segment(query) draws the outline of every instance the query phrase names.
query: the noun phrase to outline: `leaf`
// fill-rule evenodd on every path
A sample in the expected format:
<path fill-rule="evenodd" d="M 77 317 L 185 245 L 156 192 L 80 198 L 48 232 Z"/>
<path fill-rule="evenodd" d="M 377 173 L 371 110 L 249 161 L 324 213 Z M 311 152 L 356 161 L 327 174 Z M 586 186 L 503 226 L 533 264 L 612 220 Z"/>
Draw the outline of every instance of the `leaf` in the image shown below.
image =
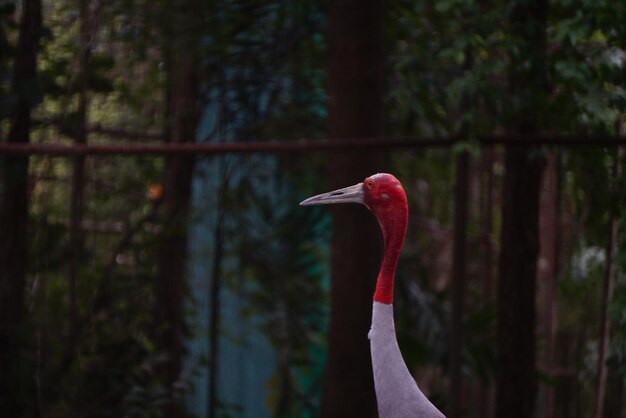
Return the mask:
<path fill-rule="evenodd" d="M 456 2 L 453 0 L 447 0 L 443 1 L 436 1 L 434 7 L 436 11 L 443 14 L 448 12 L 453 9 L 456 5 Z"/>
<path fill-rule="evenodd" d="M 38 79 L 34 78 L 29 78 L 31 79 L 22 80 L 16 84 L 15 89 L 17 93 L 18 97 L 31 107 L 33 107 L 37 105 L 43 101 L 43 90 L 41 84 Z"/>
<path fill-rule="evenodd" d="M 45 42 L 54 40 L 54 35 L 52 31 L 49 27 L 43 25 L 40 31 L 40 39 Z"/>
<path fill-rule="evenodd" d="M 63 96 L 67 93 L 67 89 L 56 81 L 57 74 L 52 71 L 41 71 L 39 74 L 44 93 L 46 97 L 54 98 L 58 98 Z"/>
<path fill-rule="evenodd" d="M 93 54 L 90 59 L 89 64 L 90 70 L 96 72 L 108 71 L 112 69 L 115 65 L 115 61 L 110 55 L 102 54 Z"/>
<path fill-rule="evenodd" d="M 90 76 L 88 84 L 90 89 L 95 92 L 102 93 L 109 93 L 114 91 L 114 87 L 112 81 L 105 77 L 98 75 L 94 76 Z"/>

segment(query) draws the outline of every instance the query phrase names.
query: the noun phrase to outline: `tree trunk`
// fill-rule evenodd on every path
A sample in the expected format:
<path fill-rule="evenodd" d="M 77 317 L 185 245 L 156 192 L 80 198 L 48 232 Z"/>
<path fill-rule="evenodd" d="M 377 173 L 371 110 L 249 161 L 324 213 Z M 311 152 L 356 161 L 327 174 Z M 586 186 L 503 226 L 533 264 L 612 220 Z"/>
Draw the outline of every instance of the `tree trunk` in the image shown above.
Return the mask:
<path fill-rule="evenodd" d="M 618 370 L 609 371 L 605 406 L 605 418 L 622 418 L 624 409 L 623 405 L 625 392 L 623 374 Z"/>
<path fill-rule="evenodd" d="M 615 254 L 617 250 L 619 219 L 611 208 L 609 220 L 609 230 L 606 254 L 606 264 L 603 284 L 602 303 L 600 341 L 598 352 L 598 367 L 597 371 L 594 418 L 602 418 L 603 416 L 607 378 L 608 374 L 607 360 L 610 343 L 611 325 L 610 317 L 608 311 L 610 303 L 612 299 L 616 273 L 616 267 Z M 613 187 L 615 190 L 616 184 L 621 177 L 622 172 L 621 161 L 623 154 L 622 147 L 617 147 L 612 175 Z M 617 132 L 621 135 L 623 120 L 619 119 Z"/>
<path fill-rule="evenodd" d="M 494 193 L 496 189 L 494 174 L 495 155 L 496 153 L 494 147 L 487 147 L 483 149 L 481 163 L 481 193 L 480 214 L 481 230 L 482 266 L 481 270 L 483 279 L 482 285 L 484 298 L 483 302 L 489 307 L 494 301 L 494 273 L 495 269 L 494 267 L 493 210 L 496 203 L 494 200 Z M 494 412 L 495 386 L 492 379 L 481 381 L 479 392 L 480 411 L 482 418 L 493 418 Z"/>
<path fill-rule="evenodd" d="M 450 346 L 450 381 L 449 390 L 450 418 L 459 418 L 463 407 L 462 365 L 463 337 L 463 322 L 465 299 L 466 275 L 466 238 L 467 234 L 470 166 L 470 159 L 469 152 L 464 150 L 457 156 L 455 167 L 454 228 L 451 287 L 452 300 L 451 313 Z M 464 93 L 460 104 L 459 113 L 463 117 L 472 104 L 473 99 L 469 93 Z M 463 66 L 465 71 L 471 71 L 473 64 L 473 56 L 471 48 L 465 48 L 465 62 Z M 461 127 L 460 132 L 461 137 L 466 137 L 469 128 L 468 123 L 464 122 Z M 469 28 L 465 28 L 469 33 Z"/>
<path fill-rule="evenodd" d="M 501 236 L 500 273 L 498 291 L 499 310 L 498 319 L 497 399 L 496 416 L 502 418 L 529 418 L 533 416 L 536 392 L 535 352 L 536 348 L 535 335 L 535 291 L 537 259 L 539 250 L 539 227 L 538 223 L 539 195 L 543 165 L 541 158 L 530 156 L 529 148 L 522 146 L 515 147 L 511 146 L 506 149 L 505 162 L 506 169 L 503 187 L 502 229 Z"/>
<path fill-rule="evenodd" d="M 72 175 L 70 205 L 69 240 L 70 249 L 69 254 L 68 294 L 69 304 L 69 335 L 64 363 L 66 370 L 70 365 L 75 353 L 79 338 L 79 332 L 80 322 L 78 310 L 78 273 L 80 265 L 80 258 L 84 241 L 81 226 L 84 203 L 84 174 L 85 156 L 75 156 L 72 163 Z M 75 144 L 87 144 L 88 66 L 90 54 L 90 34 L 91 28 L 89 14 L 89 0 L 80 0 L 80 42 L 79 65 L 79 90 L 77 120 Z"/>
<path fill-rule="evenodd" d="M 219 364 L 219 348 L 221 311 L 220 296 L 222 285 L 222 268 L 224 244 L 224 224 L 225 212 L 224 203 L 228 182 L 226 176 L 224 176 L 217 210 L 219 211 L 217 221 L 214 232 L 215 240 L 213 251 L 213 263 L 211 275 L 211 284 L 209 296 L 211 309 L 210 314 L 210 321 L 208 330 L 209 344 L 209 355 L 208 364 L 209 368 L 208 383 L 207 409 L 209 418 L 219 417 L 219 401 L 217 397 L 217 391 Z"/>
<path fill-rule="evenodd" d="M 543 184 L 540 205 L 540 240 L 541 244 L 539 270 L 538 268 L 539 287 L 538 292 L 542 297 L 542 302 L 540 310 L 539 331 L 542 335 L 544 347 L 540 356 L 538 365 L 548 376 L 553 373 L 554 366 L 555 346 L 557 326 L 557 312 L 556 295 L 559 270 L 560 236 L 560 167 L 558 154 L 553 154 L 547 157 L 547 164 Z M 543 403 L 543 416 L 550 418 L 554 417 L 554 385 L 545 383 L 541 388 Z"/>
<path fill-rule="evenodd" d="M 466 279 L 466 233 L 468 217 L 468 211 L 467 207 L 468 197 L 469 154 L 466 150 L 457 156 L 456 165 L 456 178 L 454 204 L 454 238 L 452 280 L 451 282 L 452 294 L 450 345 L 450 410 L 449 414 L 450 418 L 457 418 L 461 416 L 462 402 L 462 395 L 461 362 L 463 339 L 463 319 Z"/>
<path fill-rule="evenodd" d="M 331 245 L 331 277 L 329 345 L 322 404 L 322 417 L 376 417 L 376 405 L 369 347 L 367 336 L 371 322 L 371 312 L 374 284 L 382 247 L 375 220 L 364 207 L 340 206 L 333 208 L 333 235 Z M 333 138 L 378 137 L 383 133 L 383 113 L 382 100 L 383 82 L 382 21 L 383 11 L 382 0 L 331 1 L 329 20 L 329 134 Z M 331 188 L 343 187 L 363 180 L 367 176 L 383 170 L 384 158 L 381 152 L 335 152 L 330 159 Z"/>
<path fill-rule="evenodd" d="M 5 157 L 2 175 L 3 192 L 0 203 L 0 408 L 3 416 L 20 417 L 36 416 L 36 395 L 33 372 L 34 368 L 26 353 L 31 339 L 26 326 L 25 293 L 28 248 L 27 243 L 28 199 L 28 157 L 22 156 Z M 8 140 L 12 143 L 28 143 L 31 125 L 31 110 L 36 101 L 31 97 L 27 97 L 24 93 L 25 87 L 32 87 L 36 81 L 36 59 L 41 28 L 41 0 L 24 0 L 22 4 L 22 14 L 20 22 L 18 42 L 14 64 L 13 87 L 18 97 L 17 107 L 12 119 Z"/>
<path fill-rule="evenodd" d="M 534 415 L 537 387 L 537 381 L 535 368 L 536 350 L 535 328 L 536 324 L 536 275 L 539 250 L 539 203 L 544 161 L 542 150 L 523 145 L 507 145 L 505 152 L 505 173 L 503 189 L 501 248 L 499 267 L 498 303 L 499 307 L 497 331 L 498 336 L 496 416 L 500 418 L 529 418 Z M 515 0 L 510 3 L 509 21 L 512 41 L 516 43 L 510 54 L 511 61 L 509 70 L 512 105 L 508 127 L 511 131 L 530 134 L 541 130 L 540 122 L 546 110 L 548 88 L 546 64 L 546 38 L 547 0 Z"/>
<path fill-rule="evenodd" d="M 192 184 L 194 156 L 170 156 L 166 161 L 163 206 L 163 229 L 158 247 L 157 277 L 155 285 L 156 309 L 155 316 L 159 351 L 168 356 L 161 368 L 163 382 L 168 393 L 168 401 L 164 409 L 164 416 L 169 417 L 177 417 L 185 415 L 182 403 L 175 390 L 175 383 L 179 381 L 182 367 L 182 360 L 185 353 L 184 342 L 187 332 L 184 315 L 184 300 L 187 291 L 186 282 L 187 241 L 190 203 L 192 192 Z M 198 92 L 197 75 L 200 32 L 198 28 L 200 7 L 193 0 L 177 2 L 178 12 L 173 15 L 172 49 L 171 93 L 170 113 L 167 124 L 166 131 L 171 128 L 171 142 L 177 143 L 194 142 L 198 117 Z"/>

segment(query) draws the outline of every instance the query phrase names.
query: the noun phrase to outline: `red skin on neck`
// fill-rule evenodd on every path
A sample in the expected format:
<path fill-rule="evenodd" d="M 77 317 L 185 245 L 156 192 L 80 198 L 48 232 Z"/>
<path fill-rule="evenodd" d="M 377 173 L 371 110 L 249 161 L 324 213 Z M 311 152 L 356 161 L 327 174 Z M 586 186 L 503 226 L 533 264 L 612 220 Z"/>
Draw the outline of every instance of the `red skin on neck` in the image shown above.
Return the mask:
<path fill-rule="evenodd" d="M 393 292 L 395 271 L 407 228 L 408 214 L 408 206 L 405 193 L 400 182 L 391 174 L 377 174 L 366 179 L 363 183 L 365 202 L 377 219 L 383 234 L 385 249 L 380 271 L 377 280 L 373 301 L 388 304 L 393 304 Z"/>

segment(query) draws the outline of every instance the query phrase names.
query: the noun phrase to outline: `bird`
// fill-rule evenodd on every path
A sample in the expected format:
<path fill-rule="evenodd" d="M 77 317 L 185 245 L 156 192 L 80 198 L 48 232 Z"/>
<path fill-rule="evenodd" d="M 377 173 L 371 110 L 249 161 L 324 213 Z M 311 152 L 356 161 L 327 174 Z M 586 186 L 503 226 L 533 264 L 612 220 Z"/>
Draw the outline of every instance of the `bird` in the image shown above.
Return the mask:
<path fill-rule="evenodd" d="M 400 351 L 396 337 L 393 313 L 393 300 L 394 278 L 397 264 L 406 233 L 408 218 L 408 204 L 403 186 L 396 177 L 388 173 L 379 173 L 368 177 L 358 184 L 309 197 L 299 204 L 303 206 L 350 203 L 364 204 L 374 215 L 381 229 L 384 241 L 384 253 L 377 279 L 373 299 L 371 327 L 368 336 L 370 344 L 371 359 L 379 418 L 446 418 L 423 393 L 408 370 Z"/>

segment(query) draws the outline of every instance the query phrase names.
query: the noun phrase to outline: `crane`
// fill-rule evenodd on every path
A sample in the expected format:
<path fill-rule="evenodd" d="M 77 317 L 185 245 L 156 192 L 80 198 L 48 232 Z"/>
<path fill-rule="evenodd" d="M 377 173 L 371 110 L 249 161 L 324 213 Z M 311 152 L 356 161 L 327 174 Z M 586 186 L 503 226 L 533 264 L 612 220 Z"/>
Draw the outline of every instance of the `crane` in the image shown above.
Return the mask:
<path fill-rule="evenodd" d="M 387 173 L 379 173 L 366 178 L 363 182 L 347 187 L 311 197 L 301 202 L 301 206 L 345 203 L 359 203 L 365 205 L 375 216 L 382 231 L 384 242 L 384 254 L 377 280 L 373 301 L 371 329 L 368 336 L 370 343 L 371 358 L 378 409 L 380 418 L 445 418 L 443 414 L 426 398 L 409 372 L 401 354 L 396 338 L 393 314 L 393 288 L 396 267 L 406 232 L 408 217 L 408 206 L 405 191 L 396 177 Z"/>

